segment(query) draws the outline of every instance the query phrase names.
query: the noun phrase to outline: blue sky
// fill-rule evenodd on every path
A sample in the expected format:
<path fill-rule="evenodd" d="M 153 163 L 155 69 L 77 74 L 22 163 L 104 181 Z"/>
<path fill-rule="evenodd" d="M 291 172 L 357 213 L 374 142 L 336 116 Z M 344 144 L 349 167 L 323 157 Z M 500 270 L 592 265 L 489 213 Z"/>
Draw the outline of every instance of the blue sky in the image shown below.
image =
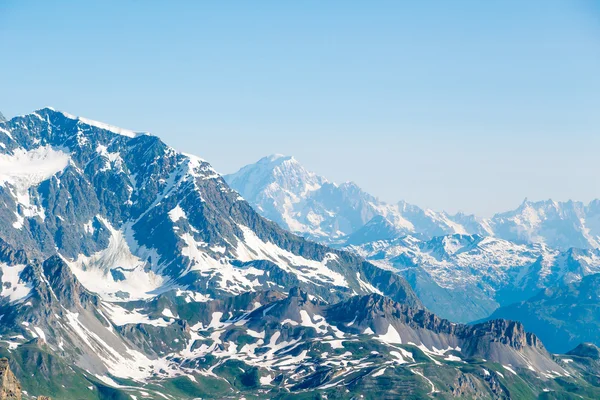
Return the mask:
<path fill-rule="evenodd" d="M 600 196 L 598 181 L 600 138 L 600 3 L 591 0 L 535 1 L 304 1 L 300 2 L 114 1 L 101 2 L 0 0 L 0 110 L 8 117 L 49 105 L 68 112 L 128 128 L 153 132 L 175 148 L 202 156 L 225 174 L 270 153 L 294 154 L 307 167 L 337 182 L 351 180 L 388 202 L 402 199 L 439 210 L 475 212 L 484 215 L 517 206 L 523 198 L 589 201 Z"/>

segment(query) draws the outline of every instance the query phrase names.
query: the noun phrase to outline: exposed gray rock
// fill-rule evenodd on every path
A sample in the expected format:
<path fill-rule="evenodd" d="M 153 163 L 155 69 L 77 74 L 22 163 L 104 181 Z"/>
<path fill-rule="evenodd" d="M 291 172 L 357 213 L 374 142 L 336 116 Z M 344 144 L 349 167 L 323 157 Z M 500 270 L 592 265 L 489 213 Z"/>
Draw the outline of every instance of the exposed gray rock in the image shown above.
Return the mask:
<path fill-rule="evenodd" d="M 0 400 L 21 400 L 22 396 L 21 391 L 21 386 L 19 382 L 14 375 L 10 368 L 8 359 L 4 358 L 0 358 Z"/>

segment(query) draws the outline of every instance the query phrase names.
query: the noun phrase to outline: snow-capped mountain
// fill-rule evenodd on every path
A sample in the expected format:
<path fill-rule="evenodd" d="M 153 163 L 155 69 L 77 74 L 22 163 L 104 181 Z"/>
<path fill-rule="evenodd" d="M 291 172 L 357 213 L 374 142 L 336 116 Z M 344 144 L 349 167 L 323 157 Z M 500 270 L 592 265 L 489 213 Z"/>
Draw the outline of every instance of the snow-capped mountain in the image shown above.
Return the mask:
<path fill-rule="evenodd" d="M 543 244 L 519 244 L 498 238 L 475 235 L 446 235 L 424 240 L 409 236 L 388 240 L 382 240 L 347 248 L 379 266 L 396 271 L 407 279 L 427 308 L 442 316 L 452 320 L 466 322 L 484 318 L 500 306 L 527 299 L 543 289 L 561 284 L 579 281 L 584 276 L 600 273 L 600 249 L 590 250 L 571 249 L 564 251 L 553 249 Z"/>
<path fill-rule="evenodd" d="M 557 202 L 552 200 L 533 202 L 525 200 L 518 208 L 512 211 L 497 214 L 491 219 L 490 224 L 496 236 L 512 241 L 533 243 L 537 242 L 544 243 L 549 246 L 564 249 L 573 247 L 578 248 L 600 248 L 600 200 L 595 200 L 586 205 L 581 202 L 570 201 L 564 202 Z"/>
<path fill-rule="evenodd" d="M 375 217 L 385 217 L 373 221 L 372 226 L 377 222 L 388 225 L 392 224 L 398 234 L 413 233 L 425 235 L 429 237 L 454 233 L 489 233 L 486 225 L 474 217 L 461 214 L 454 216 L 423 209 L 405 202 L 394 204 L 387 204 L 365 192 L 352 182 L 337 184 L 306 170 L 295 158 L 278 155 L 262 158 L 257 163 L 245 166 L 236 173 L 223 176 L 229 185 L 236 190 L 264 216 L 276 222 L 286 229 L 314 240 L 329 244 L 341 244 Z M 371 241 L 372 237 L 364 236 L 360 240 Z"/>
<path fill-rule="evenodd" d="M 141 350 L 124 340 L 122 346 L 102 336 L 98 345 L 89 340 L 103 324 L 148 321 L 150 317 L 122 311 L 117 302 L 149 300 L 162 293 L 174 291 L 190 301 L 200 301 L 252 291 L 300 287 L 327 301 L 336 301 L 352 295 L 379 292 L 420 308 L 420 302 L 403 279 L 363 261 L 359 257 L 306 241 L 283 230 L 273 223 L 262 218 L 202 159 L 177 152 L 152 135 L 133 132 L 47 108 L 0 124 L 0 237 L 13 251 L 22 251 L 30 262 L 20 262 L 16 267 L 3 269 L 3 300 L 8 312 L 16 307 L 36 307 L 33 298 L 39 286 L 49 286 L 41 304 L 59 298 L 45 270 L 46 263 L 60 266 L 61 276 L 67 268 L 74 286 L 85 288 L 86 299 L 93 295 L 92 304 L 75 302 L 72 309 L 65 307 L 45 319 L 25 319 L 20 334 L 27 340 L 36 335 L 53 348 L 80 348 L 81 354 L 70 353 L 71 361 L 98 375 L 110 374 L 129 378 L 138 377 L 136 356 L 127 356 Z M 67 329 L 78 338 L 67 341 L 67 334 L 58 333 L 54 324 Z M 95 308 L 89 316 L 76 307 Z M 124 369 L 117 372 L 110 369 L 116 361 Z M 105 352 L 108 356 L 97 358 L 98 352 Z M 50 260 L 43 264 L 34 260 Z M 115 358 L 113 352 L 124 355 Z"/>
<path fill-rule="evenodd" d="M 29 115 L 12 119 L 0 126 L 0 207 L 3 226 L 2 237 L 9 245 L 42 259 L 58 253 L 69 265 L 84 286 L 110 300 L 147 298 L 168 289 L 192 285 L 206 297 L 220 293 L 237 294 L 245 291 L 293 285 L 312 286 L 327 300 L 339 293 L 362 292 L 356 272 L 362 277 L 366 274 L 362 260 L 301 240 L 260 217 L 203 159 L 177 152 L 152 135 L 128 131 L 49 109 L 43 109 Z M 337 288 L 333 295 L 328 288 Z"/>
<path fill-rule="evenodd" d="M 500 306 L 526 299 L 542 289 L 566 282 L 574 282 L 587 275 L 600 272 L 600 260 L 598 256 L 600 225 L 600 201 L 593 201 L 587 205 L 580 202 L 525 201 L 516 210 L 497 214 L 488 219 L 460 213 L 454 215 L 422 209 L 404 202 L 391 205 L 383 203 L 352 184 L 337 185 L 308 171 L 291 157 L 269 157 L 224 178 L 254 205 L 260 213 L 292 231 L 323 243 L 343 247 L 364 257 L 380 266 L 397 272 L 405 277 L 427 307 L 442 316 L 456 321 L 467 322 L 484 318 Z M 278 162 L 285 162 L 285 168 L 280 168 Z M 272 204 L 286 206 L 279 209 Z"/>
<path fill-rule="evenodd" d="M 345 398 L 372 392 L 376 399 L 407 392 L 421 397 L 438 392 L 445 396 L 486 396 L 495 392 L 508 399 L 515 390 L 536 398 L 546 387 L 564 394 L 561 383 L 574 375 L 585 393 L 599 393 L 593 381 L 580 377 L 581 363 L 567 363 L 547 352 L 536 336 L 525 332 L 520 324 L 499 320 L 472 326 L 451 323 L 427 311 L 403 277 L 387 269 L 378 267 L 351 252 L 329 248 L 289 233 L 261 216 L 202 159 L 177 152 L 149 133 L 137 133 L 47 108 L 0 123 L 0 320 L 0 356 L 10 356 L 11 368 L 27 390 L 27 399 L 40 393 L 58 398 L 111 399 L 275 398 L 312 392 L 317 396 Z M 310 174 L 297 170 L 294 178 L 278 177 L 272 190 L 285 192 L 282 201 L 310 193 L 351 193 Z M 281 162 L 280 171 L 296 168 L 291 161 L 274 158 L 267 163 Z M 247 172 L 255 183 L 262 178 Z M 447 243 L 446 252 L 458 247 Z M 528 389 L 519 389 L 524 378 Z"/>
<path fill-rule="evenodd" d="M 552 200 L 533 202 L 526 200 L 516 210 L 499 213 L 487 219 L 461 213 L 452 215 L 418 207 L 402 201 L 396 204 L 387 204 L 366 193 L 352 183 L 338 185 L 307 171 L 294 157 L 271 156 L 244 167 L 236 173 L 225 176 L 226 181 L 252 204 L 263 215 L 289 230 L 324 243 L 339 244 L 351 239 L 346 243 L 356 245 L 382 239 L 376 234 L 372 237 L 364 234 L 354 235 L 370 221 L 369 230 L 373 232 L 389 231 L 393 225 L 398 238 L 404 234 L 419 235 L 429 238 L 450 234 L 465 234 L 491 236 L 520 243 L 543 243 L 549 246 L 564 250 L 572 247 L 593 249 L 600 248 L 600 200 L 591 201 L 588 205 L 575 201 L 557 202 Z"/>

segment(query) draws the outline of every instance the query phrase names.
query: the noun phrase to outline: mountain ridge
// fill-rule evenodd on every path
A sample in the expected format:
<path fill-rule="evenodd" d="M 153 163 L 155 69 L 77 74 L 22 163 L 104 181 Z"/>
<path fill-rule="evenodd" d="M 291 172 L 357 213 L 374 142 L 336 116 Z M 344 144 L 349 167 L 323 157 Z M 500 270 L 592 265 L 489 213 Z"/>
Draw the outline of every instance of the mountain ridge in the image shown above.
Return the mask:
<path fill-rule="evenodd" d="M 111 399 L 278 398 L 309 395 L 343 398 L 409 395 L 418 398 L 433 395 L 492 398 L 536 398 L 548 388 L 564 395 L 576 381 L 580 393 L 593 399 L 600 391 L 592 378 L 582 374 L 588 364 L 549 354 L 537 339 L 516 322 L 497 320 L 472 326 L 450 322 L 426 310 L 406 280 L 390 269 L 380 268 L 353 253 L 312 242 L 289 232 L 261 216 L 202 159 L 177 152 L 154 136 L 135 133 L 47 108 L 0 123 L 0 316 L 0 356 L 10 356 L 13 369 L 30 395 L 49 394 L 56 398 Z M 344 192 L 336 192 L 336 185 L 308 176 L 330 193 L 353 195 L 354 185 L 343 185 Z M 444 241 L 442 258 L 455 254 L 457 246 Z M 299 195 L 316 185 L 294 187 Z M 280 159 L 284 169 L 295 163 Z"/>
<path fill-rule="evenodd" d="M 354 190 L 353 200 L 343 200 L 336 205 L 347 215 L 344 220 L 332 221 L 327 215 L 339 210 L 327 205 L 327 197 L 317 195 L 320 188 L 303 194 L 305 198 L 279 198 L 280 202 L 287 202 L 284 220 L 280 219 L 283 211 L 275 209 L 263 213 L 267 217 L 298 233 L 324 242 L 333 238 L 330 244 L 337 244 L 369 222 L 374 216 L 383 216 L 398 229 L 398 234 L 423 234 L 429 237 L 458 233 L 494 236 L 519 243 L 531 243 L 542 242 L 550 246 L 565 250 L 570 247 L 589 248 L 600 248 L 600 199 L 592 200 L 587 204 L 573 201 L 557 202 L 550 199 L 533 202 L 526 198 L 516 209 L 497 213 L 489 218 L 481 218 L 471 214 L 457 213 L 453 215 L 426 209 L 401 201 L 394 204 L 388 204 L 367 193 L 352 183 Z M 263 185 L 256 182 L 252 183 L 252 195 L 247 198 L 260 212 L 272 199 L 266 189 L 270 181 L 272 169 L 270 164 L 262 162 L 266 157 L 254 164 L 249 164 L 235 173 L 224 175 L 225 180 L 244 197 L 247 187 L 237 184 L 250 173 L 261 176 Z M 304 172 L 298 176 L 310 174 L 312 180 L 328 182 L 327 179 L 306 170 L 294 157 L 277 155 L 278 159 L 293 159 L 295 168 Z M 342 193 L 341 185 L 332 184 Z M 554 234 L 559 227 L 563 233 Z M 279 176 L 286 171 L 278 171 Z M 335 230 L 342 225 L 342 230 Z M 342 194 L 336 196 L 343 199 Z"/>

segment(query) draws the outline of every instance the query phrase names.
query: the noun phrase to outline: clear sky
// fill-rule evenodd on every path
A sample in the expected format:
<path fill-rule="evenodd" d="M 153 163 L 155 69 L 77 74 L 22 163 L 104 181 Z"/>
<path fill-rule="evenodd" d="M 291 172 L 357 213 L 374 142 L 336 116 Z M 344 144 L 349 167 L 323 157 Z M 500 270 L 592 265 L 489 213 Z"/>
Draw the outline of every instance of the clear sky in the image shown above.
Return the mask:
<path fill-rule="evenodd" d="M 600 196 L 600 4 L 597 0 L 381 1 L 54 1 L 0 0 L 0 111 L 9 117 L 46 106 L 131 129 L 151 131 L 176 148 L 208 159 L 221 173 L 229 173 L 270 153 L 292 154 L 310 169 L 336 182 L 351 180 L 385 201 L 403 200 L 440 210 L 474 212 L 483 215 L 515 207 L 525 198 L 587 201 Z"/>

